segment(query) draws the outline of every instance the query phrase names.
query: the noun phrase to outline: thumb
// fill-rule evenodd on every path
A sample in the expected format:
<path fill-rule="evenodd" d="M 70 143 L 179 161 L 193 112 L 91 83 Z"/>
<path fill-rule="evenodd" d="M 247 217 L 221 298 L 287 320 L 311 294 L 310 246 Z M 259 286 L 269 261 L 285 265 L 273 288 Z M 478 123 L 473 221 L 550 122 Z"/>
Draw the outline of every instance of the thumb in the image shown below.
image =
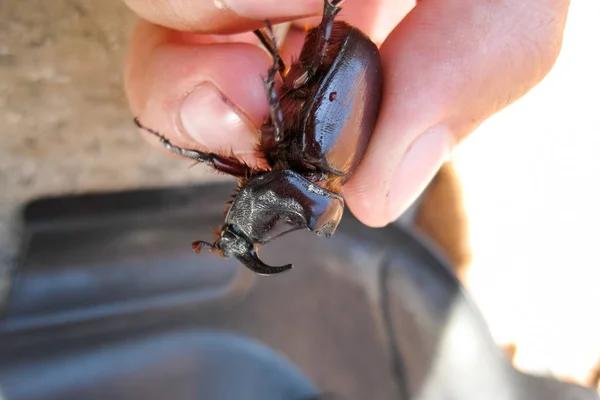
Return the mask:
<path fill-rule="evenodd" d="M 558 57 L 569 4 L 568 0 L 483 1 L 479 0 L 430 0 L 420 2 L 389 36 L 381 47 L 384 76 L 384 93 L 377 125 L 366 154 L 355 174 L 344 188 L 344 194 L 350 209 L 364 223 L 371 226 L 383 226 L 399 217 L 421 193 L 446 159 L 454 146 L 477 128 L 484 120 L 525 94 L 547 74 Z"/>

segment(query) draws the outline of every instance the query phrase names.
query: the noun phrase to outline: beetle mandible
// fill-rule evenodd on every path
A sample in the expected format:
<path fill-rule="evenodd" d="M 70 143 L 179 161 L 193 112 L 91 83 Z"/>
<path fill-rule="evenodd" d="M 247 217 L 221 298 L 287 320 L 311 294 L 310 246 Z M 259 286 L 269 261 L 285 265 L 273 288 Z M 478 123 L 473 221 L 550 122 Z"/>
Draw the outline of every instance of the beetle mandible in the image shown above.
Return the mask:
<path fill-rule="evenodd" d="M 252 167 L 232 156 L 186 149 L 174 145 L 159 133 L 144 126 L 135 118 L 137 126 L 156 136 L 166 148 L 177 154 L 205 164 L 237 178 L 238 187 L 226 213 L 225 221 L 213 243 L 198 241 L 193 243 L 194 251 L 199 252 L 204 246 L 217 251 L 224 257 L 234 257 L 251 270 L 261 275 L 270 275 L 290 270 L 292 265 L 270 266 L 261 261 L 257 252 L 258 247 L 286 233 L 300 229 L 315 231 L 320 236 L 330 237 L 335 231 L 342 217 L 345 202 L 340 195 L 342 186 L 351 176 L 363 156 L 375 124 L 381 100 L 382 86 L 381 62 L 378 48 L 364 33 L 343 21 L 334 21 L 343 0 L 325 0 L 321 23 L 308 31 L 299 58 L 287 69 L 280 55 L 271 24 L 265 20 L 265 28 L 253 31 L 274 59 L 264 83 L 271 113 L 260 130 L 260 140 L 257 147 L 269 168 Z M 282 77 L 282 87 L 278 90 L 274 87 L 277 73 Z"/>

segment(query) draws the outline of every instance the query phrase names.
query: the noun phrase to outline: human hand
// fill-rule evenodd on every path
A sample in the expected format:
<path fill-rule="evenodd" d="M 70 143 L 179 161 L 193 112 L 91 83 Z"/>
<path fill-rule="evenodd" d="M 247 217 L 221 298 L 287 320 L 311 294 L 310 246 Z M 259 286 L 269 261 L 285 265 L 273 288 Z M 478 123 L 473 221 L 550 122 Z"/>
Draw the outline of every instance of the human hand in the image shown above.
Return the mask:
<path fill-rule="evenodd" d="M 380 45 L 384 76 L 383 98 L 379 118 L 364 159 L 343 191 L 346 203 L 357 218 L 369 226 L 383 226 L 399 217 L 420 194 L 456 145 L 476 129 L 484 120 L 525 94 L 549 72 L 559 53 L 569 4 L 569 0 L 422 0 L 404 17 L 411 4 L 406 0 L 345 1 L 339 17 L 358 27 Z M 251 161 L 259 128 L 269 111 L 262 78 L 271 64 L 269 55 L 257 46 L 258 41 L 250 31 L 262 27 L 264 18 L 276 22 L 296 20 L 282 47 L 283 57 L 289 63 L 290 56 L 298 54 L 302 44 L 305 18 L 322 12 L 323 0 L 154 0 L 124 0 L 142 19 L 133 34 L 125 74 L 125 85 L 132 112 L 148 126 L 160 132 L 181 147 L 216 151 L 232 149 L 236 155 Z"/>

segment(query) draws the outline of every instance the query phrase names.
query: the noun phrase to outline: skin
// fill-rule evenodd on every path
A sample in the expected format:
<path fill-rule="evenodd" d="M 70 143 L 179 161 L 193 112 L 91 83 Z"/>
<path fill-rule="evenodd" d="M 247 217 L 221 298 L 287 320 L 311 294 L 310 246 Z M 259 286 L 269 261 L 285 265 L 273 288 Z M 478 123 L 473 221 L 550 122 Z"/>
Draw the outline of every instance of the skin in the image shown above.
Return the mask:
<path fill-rule="evenodd" d="M 404 0 L 345 1 L 339 17 L 360 28 L 380 46 L 384 76 L 384 93 L 379 118 L 365 157 L 353 177 L 342 189 L 346 203 L 356 217 L 368 226 L 381 227 L 397 219 L 418 196 L 456 146 L 473 132 L 483 121 L 524 95 L 545 77 L 559 56 L 569 0 L 421 0 L 415 5 Z M 253 151 L 263 119 L 268 113 L 268 105 L 262 80 L 271 64 L 270 58 L 259 46 L 251 30 L 262 27 L 264 18 L 274 22 L 294 22 L 281 49 L 286 63 L 301 50 L 305 25 L 319 23 L 323 0 L 282 1 L 278 0 L 126 0 L 127 5 L 141 17 L 131 39 L 125 74 L 125 86 L 132 113 L 179 146 L 207 151 L 230 151 L 251 163 L 256 162 Z M 149 141 L 160 146 L 154 138 L 142 133 Z"/>

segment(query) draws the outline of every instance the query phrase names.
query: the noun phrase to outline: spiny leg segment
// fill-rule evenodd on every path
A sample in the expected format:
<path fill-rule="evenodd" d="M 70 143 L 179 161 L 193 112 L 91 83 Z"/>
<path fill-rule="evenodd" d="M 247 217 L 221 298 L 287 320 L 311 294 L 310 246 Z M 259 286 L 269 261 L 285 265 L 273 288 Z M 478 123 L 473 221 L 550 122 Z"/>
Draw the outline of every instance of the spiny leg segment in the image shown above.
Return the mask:
<path fill-rule="evenodd" d="M 277 58 L 277 68 L 282 78 L 285 74 L 286 67 L 282 58 L 278 54 L 278 50 L 275 41 L 275 37 L 271 30 L 268 37 L 265 33 L 264 28 L 262 29 L 258 29 L 253 32 L 257 37 L 273 58 Z"/>
<path fill-rule="evenodd" d="M 163 146 L 175 154 L 191 159 L 197 162 L 205 164 L 213 168 L 218 171 L 229 174 L 236 177 L 248 177 L 252 170 L 248 165 L 233 157 L 226 157 L 213 153 L 187 149 L 182 148 L 174 145 L 166 138 L 158 132 L 146 127 L 142 125 L 137 116 L 134 121 L 138 128 L 145 130 L 158 138 Z"/>
<path fill-rule="evenodd" d="M 272 27 L 269 21 L 265 21 L 266 28 L 271 37 L 272 47 L 273 63 L 268 72 L 268 76 L 264 81 L 268 99 L 270 112 L 270 122 L 273 128 L 273 134 L 275 142 L 278 143 L 282 141 L 283 137 L 283 132 L 284 118 L 279 101 L 278 95 L 275 86 L 275 78 L 281 58 L 279 54 L 277 43 Z"/>
<path fill-rule="evenodd" d="M 336 16 L 341 10 L 340 5 L 345 0 L 325 0 L 323 16 L 319 28 L 317 43 L 314 49 L 314 56 L 310 63 L 306 68 L 306 72 L 294 81 L 294 88 L 298 88 L 303 86 L 313 78 L 318 70 L 319 66 L 323 64 L 323 61 L 327 53 L 329 42 L 331 36 L 334 20 Z"/>

